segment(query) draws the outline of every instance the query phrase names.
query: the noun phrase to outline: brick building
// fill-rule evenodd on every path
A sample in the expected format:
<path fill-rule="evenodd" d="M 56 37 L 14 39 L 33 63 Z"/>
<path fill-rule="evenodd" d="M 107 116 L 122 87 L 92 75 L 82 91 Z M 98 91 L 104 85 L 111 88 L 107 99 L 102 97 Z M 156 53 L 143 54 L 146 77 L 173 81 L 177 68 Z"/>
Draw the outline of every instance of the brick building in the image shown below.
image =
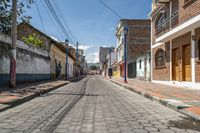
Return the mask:
<path fill-rule="evenodd" d="M 152 44 L 151 48 L 152 54 L 152 81 L 156 82 L 165 83 L 170 83 L 187 86 L 198 87 L 200 82 L 200 0 L 153 0 L 151 16 L 152 36 Z"/>
<path fill-rule="evenodd" d="M 99 64 L 100 70 L 102 73 L 104 69 L 105 70 L 107 69 L 103 67 L 108 67 L 106 66 L 107 64 L 107 55 L 109 54 L 110 50 L 113 51 L 114 51 L 114 47 L 100 47 L 99 54 Z"/>
<path fill-rule="evenodd" d="M 124 76 L 124 37 L 123 30 L 126 24 L 128 26 L 127 45 L 127 73 L 128 78 L 136 78 L 137 74 L 136 66 L 136 62 L 137 56 L 141 55 L 141 54 L 146 52 L 146 51 L 150 50 L 150 39 L 151 31 L 150 20 L 145 20 L 127 19 L 121 19 L 116 30 L 117 42 L 116 52 L 117 54 L 117 61 L 118 67 L 117 69 L 121 78 L 122 77 Z"/>

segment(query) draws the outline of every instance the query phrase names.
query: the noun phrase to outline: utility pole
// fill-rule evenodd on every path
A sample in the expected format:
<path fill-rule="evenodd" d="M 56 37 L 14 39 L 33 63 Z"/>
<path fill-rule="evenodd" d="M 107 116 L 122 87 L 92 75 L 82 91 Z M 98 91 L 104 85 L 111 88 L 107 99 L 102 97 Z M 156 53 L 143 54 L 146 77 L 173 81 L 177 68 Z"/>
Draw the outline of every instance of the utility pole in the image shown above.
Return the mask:
<path fill-rule="evenodd" d="M 16 50 L 17 34 L 17 0 L 13 0 L 12 3 L 13 1 L 12 6 L 12 26 L 11 30 L 12 40 L 11 50 L 10 65 L 10 70 L 9 85 L 10 88 L 15 88 L 16 86 Z"/>
<path fill-rule="evenodd" d="M 78 43 L 77 41 L 76 50 L 76 74 L 77 72 L 76 76 L 78 76 Z"/>
<path fill-rule="evenodd" d="M 66 68 L 65 73 L 65 79 L 68 80 L 68 68 L 69 70 L 68 65 L 68 60 L 69 46 L 69 42 L 66 38 L 65 42 L 66 48 L 66 62 L 65 66 L 66 64 L 65 70 Z"/>

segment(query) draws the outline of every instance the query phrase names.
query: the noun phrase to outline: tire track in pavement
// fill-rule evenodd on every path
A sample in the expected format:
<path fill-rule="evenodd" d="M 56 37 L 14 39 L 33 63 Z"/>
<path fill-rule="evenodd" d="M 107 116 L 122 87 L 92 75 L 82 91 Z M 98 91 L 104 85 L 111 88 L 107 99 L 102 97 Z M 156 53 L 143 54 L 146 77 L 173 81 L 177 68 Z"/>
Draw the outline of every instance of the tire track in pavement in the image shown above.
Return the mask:
<path fill-rule="evenodd" d="M 64 105 L 59 108 L 54 112 L 50 114 L 49 115 L 49 116 L 45 118 L 47 119 L 44 119 L 40 122 L 35 125 L 30 129 L 27 131 L 26 131 L 27 133 L 34 132 L 38 132 L 43 131 L 49 133 L 49 132 L 53 132 L 53 130 L 55 130 L 57 126 L 67 114 L 73 107 L 84 95 L 86 90 L 86 86 L 89 79 L 88 77 L 86 80 L 85 78 L 85 80 L 81 86 L 82 86 L 79 92 L 77 91 L 79 93 L 74 93 L 79 95 L 72 95 L 65 103 Z M 38 127 L 39 127 L 39 129 L 35 129 Z"/>
<path fill-rule="evenodd" d="M 83 98 L 80 100 L 79 101 L 73 108 L 63 119 L 57 127 L 53 132 L 68 132 L 73 133 L 86 132 L 84 133 L 91 132 L 89 133 L 94 132 L 94 127 L 93 125 L 94 121 L 94 117 L 95 107 L 94 105 L 98 95 L 96 95 L 95 88 L 94 78 L 90 78 L 90 80 L 89 80 L 86 88 L 87 88 Z M 70 127 L 69 125 L 70 122 Z"/>
<path fill-rule="evenodd" d="M 0 113 L 0 121 L 4 121 L 5 119 L 9 119 L 16 116 L 17 115 L 19 115 L 19 112 L 24 111 L 22 112 L 27 112 L 28 115 L 33 113 L 29 113 L 33 110 L 37 110 L 40 105 L 43 105 L 43 103 L 37 103 L 37 106 L 31 106 L 31 108 L 28 107 L 28 106 L 24 108 L 19 109 L 21 110 L 14 111 L 10 111 L 14 109 L 12 108 L 11 108 L 6 111 Z M 50 104 L 56 101 L 56 99 L 57 99 L 60 100 L 57 98 L 55 99 L 53 99 L 49 100 L 46 104 Z M 28 103 L 29 101 L 28 102 L 15 107 L 13 108 L 18 108 Z M 31 102 L 35 100 L 37 99 L 35 98 L 41 98 L 39 97 L 34 98 L 36 99 L 31 100 Z M 6 114 L 5 113 L 5 112 L 11 112 Z M 77 89 L 75 88 L 69 88 L 72 89 Z M 66 87 L 64 86 L 62 87 L 60 88 L 62 88 Z M 58 90 L 53 90 L 56 91 Z M 51 93 L 50 91 L 49 93 Z"/>

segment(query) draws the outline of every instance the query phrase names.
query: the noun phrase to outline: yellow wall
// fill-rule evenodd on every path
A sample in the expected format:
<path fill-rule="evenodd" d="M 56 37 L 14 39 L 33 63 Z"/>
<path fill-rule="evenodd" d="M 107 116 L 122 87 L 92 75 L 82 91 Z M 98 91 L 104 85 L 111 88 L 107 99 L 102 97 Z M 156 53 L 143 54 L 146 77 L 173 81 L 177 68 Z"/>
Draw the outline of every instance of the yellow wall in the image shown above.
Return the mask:
<path fill-rule="evenodd" d="M 113 76 L 117 78 L 121 77 L 120 76 L 120 71 L 114 71 L 114 75 Z"/>
<path fill-rule="evenodd" d="M 57 61 L 58 64 L 60 59 L 61 63 L 61 75 L 63 79 L 65 75 L 65 67 L 66 57 L 66 53 L 62 51 L 54 45 L 53 46 L 52 44 L 50 53 L 51 61 L 51 74 L 53 79 L 55 79 L 56 71 L 55 58 Z"/>

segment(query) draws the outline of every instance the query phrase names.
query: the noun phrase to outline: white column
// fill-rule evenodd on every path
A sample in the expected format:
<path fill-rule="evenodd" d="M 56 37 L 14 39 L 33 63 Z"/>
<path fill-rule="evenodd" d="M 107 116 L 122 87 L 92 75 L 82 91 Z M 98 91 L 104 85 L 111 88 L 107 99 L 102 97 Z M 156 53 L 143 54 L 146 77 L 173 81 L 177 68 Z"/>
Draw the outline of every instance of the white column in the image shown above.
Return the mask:
<path fill-rule="evenodd" d="M 170 40 L 170 81 L 172 81 L 172 40 Z"/>
<path fill-rule="evenodd" d="M 192 83 L 195 83 L 195 41 L 193 37 L 191 37 L 191 64 L 192 78 Z M 195 36 L 195 32 L 193 28 L 191 35 L 191 36 Z"/>
<path fill-rule="evenodd" d="M 153 47 L 152 49 L 153 43 L 153 30 L 151 28 L 151 58 L 150 56 L 151 60 L 151 67 L 150 68 L 151 74 L 150 77 L 152 83 L 153 80 L 153 59 L 154 61 L 153 56 Z M 152 18 L 151 20 L 151 27 L 153 27 Z"/>

